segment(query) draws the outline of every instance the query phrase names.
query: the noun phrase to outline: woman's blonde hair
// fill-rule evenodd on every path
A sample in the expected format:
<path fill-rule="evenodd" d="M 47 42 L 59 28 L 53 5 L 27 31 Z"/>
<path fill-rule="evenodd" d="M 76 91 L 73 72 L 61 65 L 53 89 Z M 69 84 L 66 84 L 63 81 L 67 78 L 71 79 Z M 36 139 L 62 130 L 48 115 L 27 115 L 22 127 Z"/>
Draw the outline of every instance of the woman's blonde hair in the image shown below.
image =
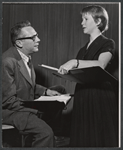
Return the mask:
<path fill-rule="evenodd" d="M 87 14 L 87 13 L 91 15 L 96 23 L 97 23 L 100 17 L 101 21 L 99 25 L 98 26 L 99 30 L 102 32 L 106 31 L 108 28 L 109 19 L 107 11 L 101 6 L 95 5 L 91 5 L 89 6 L 88 6 L 82 9 L 81 15 L 83 15 Z"/>

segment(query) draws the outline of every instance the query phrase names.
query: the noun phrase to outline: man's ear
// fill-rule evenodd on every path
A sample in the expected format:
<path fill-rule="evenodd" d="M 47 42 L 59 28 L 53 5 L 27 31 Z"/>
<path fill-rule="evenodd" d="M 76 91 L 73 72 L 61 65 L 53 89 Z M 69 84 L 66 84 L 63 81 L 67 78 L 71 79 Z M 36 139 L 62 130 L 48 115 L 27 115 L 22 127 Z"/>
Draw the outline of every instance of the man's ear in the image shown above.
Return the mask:
<path fill-rule="evenodd" d="M 23 46 L 23 44 L 21 40 L 16 40 L 15 42 L 16 46 L 20 47 L 21 49 Z"/>

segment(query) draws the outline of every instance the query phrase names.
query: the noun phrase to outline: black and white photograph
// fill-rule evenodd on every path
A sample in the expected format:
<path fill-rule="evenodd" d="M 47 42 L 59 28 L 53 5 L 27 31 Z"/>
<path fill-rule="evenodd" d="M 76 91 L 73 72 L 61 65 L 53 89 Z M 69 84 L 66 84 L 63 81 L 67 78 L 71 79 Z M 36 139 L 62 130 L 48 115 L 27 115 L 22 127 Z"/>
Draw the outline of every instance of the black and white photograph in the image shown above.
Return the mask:
<path fill-rule="evenodd" d="M 2 26 L 1 73 L 1 98 L 1 114 L 1 143 L 1 148 L 121 148 L 121 88 L 121 2 L 61 2 L 10 2 L 2 1 L 2 17 L 1 22 Z"/>

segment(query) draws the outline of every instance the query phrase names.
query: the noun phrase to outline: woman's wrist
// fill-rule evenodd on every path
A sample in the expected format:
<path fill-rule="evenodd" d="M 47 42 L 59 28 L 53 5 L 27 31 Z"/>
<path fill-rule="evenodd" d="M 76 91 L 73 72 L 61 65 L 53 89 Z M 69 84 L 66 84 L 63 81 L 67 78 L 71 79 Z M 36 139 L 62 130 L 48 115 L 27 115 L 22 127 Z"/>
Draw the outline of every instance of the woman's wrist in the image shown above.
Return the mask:
<path fill-rule="evenodd" d="M 45 89 L 44 95 L 47 96 L 47 90 L 49 89 Z"/>
<path fill-rule="evenodd" d="M 74 68 L 78 68 L 79 64 L 79 60 L 77 58 L 76 61 L 76 67 Z"/>

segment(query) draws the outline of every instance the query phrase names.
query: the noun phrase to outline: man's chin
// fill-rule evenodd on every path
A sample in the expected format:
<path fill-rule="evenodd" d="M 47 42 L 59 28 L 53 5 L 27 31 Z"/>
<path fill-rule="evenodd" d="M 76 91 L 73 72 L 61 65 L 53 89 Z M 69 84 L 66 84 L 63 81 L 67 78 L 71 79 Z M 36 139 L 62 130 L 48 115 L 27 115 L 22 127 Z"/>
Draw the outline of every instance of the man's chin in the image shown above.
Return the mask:
<path fill-rule="evenodd" d="M 37 49 L 36 47 L 33 52 L 34 52 L 34 53 L 39 51 L 38 47 Z"/>

